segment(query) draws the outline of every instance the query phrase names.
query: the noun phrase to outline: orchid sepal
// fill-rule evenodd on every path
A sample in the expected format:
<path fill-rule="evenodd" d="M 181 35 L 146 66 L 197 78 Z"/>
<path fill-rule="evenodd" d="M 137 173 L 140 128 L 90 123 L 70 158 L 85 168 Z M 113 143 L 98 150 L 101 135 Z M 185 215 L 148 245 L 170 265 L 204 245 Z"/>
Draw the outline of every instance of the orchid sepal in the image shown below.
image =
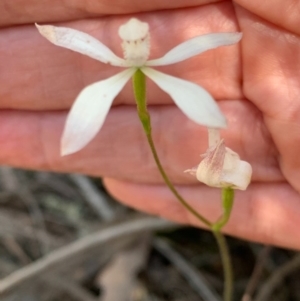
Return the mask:
<path fill-rule="evenodd" d="M 61 154 L 62 156 L 74 153 L 80 150 L 88 144 L 96 135 L 102 126 L 114 99 L 119 93 L 135 72 L 136 68 L 129 68 L 105 80 L 100 81 L 90 85 L 83 89 L 74 102 L 68 115 L 61 140 Z"/>
<path fill-rule="evenodd" d="M 115 66 L 124 67 L 129 67 L 127 62 L 123 59 L 117 56 L 105 45 L 101 42 L 90 35 L 80 31 L 74 29 L 63 27 L 58 27 L 50 25 L 41 25 L 35 24 L 35 25 L 42 36 L 43 36 L 52 43 L 58 46 L 69 49 L 74 51 L 88 56 L 104 63 L 108 63 Z"/>
<path fill-rule="evenodd" d="M 234 44 L 240 41 L 242 37 L 242 33 L 238 32 L 233 32 L 231 33 L 214 33 L 197 36 L 182 43 L 173 48 L 162 57 L 157 59 L 148 60 L 145 65 L 148 66 L 159 66 L 168 65 L 180 62 L 195 56 L 209 50 L 214 49 L 221 46 L 226 46 Z"/>
<path fill-rule="evenodd" d="M 196 123 L 202 125 L 219 128 L 223 128 L 227 126 L 226 120 L 212 96 L 202 87 L 191 82 L 175 77 L 166 74 L 149 67 L 142 67 L 141 70 L 145 75 L 153 81 L 165 92 L 170 95 L 176 104 L 187 117 Z"/>

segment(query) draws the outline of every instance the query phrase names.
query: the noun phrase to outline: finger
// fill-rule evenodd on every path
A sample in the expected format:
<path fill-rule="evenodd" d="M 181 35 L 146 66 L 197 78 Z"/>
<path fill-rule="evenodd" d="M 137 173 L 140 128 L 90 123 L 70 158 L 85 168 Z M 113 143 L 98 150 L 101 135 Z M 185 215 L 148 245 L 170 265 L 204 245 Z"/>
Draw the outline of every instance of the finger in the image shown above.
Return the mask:
<path fill-rule="evenodd" d="M 81 151 L 69 156 L 61 157 L 59 153 L 59 143 L 67 112 L 43 112 L 1 111 L 0 116 L 0 140 L 1 144 L 0 157 L 0 164 L 6 164 L 25 168 L 38 169 L 44 169 L 65 172 L 78 172 L 96 176 L 106 176 L 133 181 L 148 183 L 161 183 L 162 181 L 151 154 L 144 134 L 136 113 L 136 108 L 132 106 L 121 106 L 112 109 L 109 114 L 101 131 L 91 143 Z M 154 140 L 163 165 L 174 181 L 178 183 L 196 183 L 195 178 L 183 173 L 183 171 L 200 163 L 200 154 L 205 152 L 207 147 L 207 136 L 206 129 L 190 121 L 174 106 L 156 106 L 150 108 Z M 252 164 L 254 172 L 253 181 L 274 181 L 283 180 L 276 159 L 276 154 L 261 121 L 260 117 L 255 108 L 245 101 L 223 101 L 221 108 L 229 120 L 229 130 L 224 131 L 223 136 L 227 145 L 240 154 L 241 158 L 248 161 Z M 252 143 L 255 136 L 255 144 Z"/>
<path fill-rule="evenodd" d="M 211 3 L 218 2 L 218 0 L 184 0 L 162 1 L 139 1 L 133 0 L 129 1 L 115 0 L 114 1 L 108 0 L 95 1 L 95 0 L 84 1 L 78 0 L 71 0 L 59 1 L 47 0 L 42 2 L 38 0 L 0 0 L 0 9 L 1 13 L 0 26 L 5 26 L 38 22 L 47 22 L 64 21 L 92 17 L 115 14 L 125 14 L 150 11 L 159 10 L 184 8 L 189 7 L 198 6 Z"/>
<path fill-rule="evenodd" d="M 262 18 L 272 23 L 298 34 L 300 33 L 300 22 L 299 18 L 300 2 L 296 0 L 283 0 L 263 1 L 255 0 L 257 1 L 239 0 L 234 1 L 244 8 L 248 10 Z"/>
<path fill-rule="evenodd" d="M 296 249 L 300 249 L 300 235 L 297 227 L 294 226 L 298 223 L 300 211 L 299 195 L 286 183 L 276 184 L 253 184 L 244 192 L 236 192 L 234 205 L 230 220 L 224 229 L 225 233 L 248 240 Z M 135 183 L 125 182 L 107 178 L 105 181 L 105 186 L 114 197 L 129 206 L 148 213 L 156 215 L 181 223 L 203 227 L 203 225 L 182 206 L 173 196 L 166 186 L 160 185 L 140 185 Z M 200 213 L 211 221 L 217 220 L 221 214 L 220 190 L 200 185 L 198 186 L 179 186 L 178 189 L 188 202 Z"/>
<path fill-rule="evenodd" d="M 0 73 L 0 108 L 6 108 L 38 110 L 64 109 L 69 108 L 80 91 L 87 85 L 107 78 L 119 72 L 120 68 L 113 67 L 96 61 L 78 53 L 51 44 L 39 34 L 34 26 L 24 26 L 0 30 L 0 69 L 6 71 Z M 238 30 L 234 18 L 234 13 L 227 1 L 214 6 L 211 5 L 199 8 L 159 12 L 146 14 L 141 16 L 143 20 L 150 23 L 151 33 L 151 57 L 153 58 L 161 56 L 177 44 L 197 35 L 213 32 L 230 32 Z M 180 63 L 160 68 L 164 72 L 192 81 L 201 85 L 205 88 L 217 99 L 237 99 L 242 97 L 240 86 L 240 61 L 237 44 L 212 50 Z M 62 24 L 88 33 L 100 40 L 121 56 L 121 41 L 117 34 L 119 26 L 129 18 L 120 16 L 116 17 L 80 21 Z M 153 84 L 149 81 L 148 94 L 148 103 L 172 103 L 171 99 Z M 116 104 L 133 103 L 133 94 L 129 84 L 116 99 Z"/>
<path fill-rule="evenodd" d="M 299 123 L 300 117 L 300 100 L 299 102 L 300 88 L 299 82 L 300 74 L 300 37 L 277 27 L 265 21 L 242 9 L 237 9 L 242 30 L 247 43 L 242 45 L 244 67 L 243 65 L 244 91 L 246 95 L 264 114 L 264 119 L 279 152 L 279 161 L 283 172 L 285 176 L 295 189 L 300 192 L 300 185 L 299 181 L 300 173 L 300 127 Z"/>

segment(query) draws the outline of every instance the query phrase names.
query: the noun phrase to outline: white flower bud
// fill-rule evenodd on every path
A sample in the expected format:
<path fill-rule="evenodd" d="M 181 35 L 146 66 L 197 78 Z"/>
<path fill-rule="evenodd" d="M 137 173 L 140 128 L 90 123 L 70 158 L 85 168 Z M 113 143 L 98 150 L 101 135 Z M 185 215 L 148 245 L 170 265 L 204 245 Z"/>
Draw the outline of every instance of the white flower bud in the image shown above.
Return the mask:
<path fill-rule="evenodd" d="M 209 131 L 209 144 L 215 144 L 214 146 L 210 146 L 206 153 L 203 156 L 204 158 L 195 170 L 195 168 L 184 171 L 196 176 L 199 181 L 204 183 L 208 186 L 222 188 L 229 187 L 234 189 L 245 190 L 248 186 L 251 180 L 252 168 L 248 162 L 240 160 L 240 156 L 229 148 L 225 147 L 224 141 L 222 140 L 217 141 L 216 139 L 220 139 L 219 137 L 218 130 L 213 129 Z"/>

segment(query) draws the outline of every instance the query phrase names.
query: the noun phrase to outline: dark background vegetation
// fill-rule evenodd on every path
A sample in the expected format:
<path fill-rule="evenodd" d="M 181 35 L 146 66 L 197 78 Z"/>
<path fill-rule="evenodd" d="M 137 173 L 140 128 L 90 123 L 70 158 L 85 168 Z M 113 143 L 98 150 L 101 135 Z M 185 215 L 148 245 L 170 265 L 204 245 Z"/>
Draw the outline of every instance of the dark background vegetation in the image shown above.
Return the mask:
<path fill-rule="evenodd" d="M 136 212 L 118 203 L 108 196 L 99 179 L 92 179 L 79 175 L 65 175 L 50 173 L 25 171 L 2 167 L 0 173 L 0 301 L 93 301 L 97 300 L 110 301 L 218 301 L 222 300 L 223 276 L 222 266 L 216 243 L 212 235 L 204 230 L 181 226 Z M 256 300 L 289 301 L 300 300 L 300 257 L 296 252 L 247 242 L 236 239 L 228 238 L 235 274 L 235 300 Z"/>

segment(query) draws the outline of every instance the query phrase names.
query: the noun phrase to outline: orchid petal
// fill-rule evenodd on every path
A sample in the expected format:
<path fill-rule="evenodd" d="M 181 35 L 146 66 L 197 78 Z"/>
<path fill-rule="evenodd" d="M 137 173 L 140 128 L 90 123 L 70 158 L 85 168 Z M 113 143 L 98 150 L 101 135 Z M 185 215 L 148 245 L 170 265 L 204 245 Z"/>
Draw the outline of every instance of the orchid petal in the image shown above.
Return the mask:
<path fill-rule="evenodd" d="M 163 57 L 156 59 L 147 61 L 145 66 L 158 66 L 167 65 L 175 63 L 180 62 L 187 59 L 199 54 L 205 51 L 216 48 L 222 46 L 230 45 L 239 42 L 242 37 L 242 33 L 235 32 L 233 33 L 215 33 L 203 35 L 195 37 L 180 44 L 166 53 Z"/>
<path fill-rule="evenodd" d="M 127 66 L 125 60 L 117 56 L 106 46 L 98 40 L 91 36 L 87 34 L 74 29 L 62 27 L 57 27 L 49 25 L 45 25 L 41 26 L 36 23 L 36 26 L 42 36 L 43 35 L 47 39 L 54 44 L 80 53 L 88 56 L 92 58 L 100 61 L 104 63 L 108 63 L 115 66 Z"/>
<path fill-rule="evenodd" d="M 196 176 L 199 181 L 204 183 L 209 186 L 214 187 L 230 187 L 234 189 L 245 190 L 248 186 L 251 180 L 252 171 L 252 167 L 249 163 L 245 161 L 241 161 L 237 153 L 226 147 L 223 140 L 220 140 L 216 146 L 212 150 L 208 150 L 208 151 L 205 157 L 200 163 L 198 167 L 197 166 Z"/>
<path fill-rule="evenodd" d="M 226 120 L 212 96 L 203 88 L 191 82 L 174 77 L 160 72 L 151 68 L 144 67 L 140 70 L 152 80 L 164 91 L 171 96 L 176 104 L 188 118 L 199 124 L 217 128 L 226 127 Z"/>
<path fill-rule="evenodd" d="M 95 136 L 102 126 L 114 99 L 122 89 L 130 78 L 134 73 L 136 69 L 134 68 L 130 68 L 107 79 L 90 85 L 81 91 L 74 103 L 67 118 L 61 142 L 61 154 L 66 155 L 77 152 L 89 143 Z"/>
<path fill-rule="evenodd" d="M 252 167 L 248 162 L 240 160 L 240 158 L 238 154 L 230 149 L 226 147 L 226 152 L 223 165 L 223 170 L 222 175 L 220 181 L 220 187 L 230 187 L 241 190 L 246 190 L 251 180 L 252 171 Z"/>
<path fill-rule="evenodd" d="M 252 171 L 252 167 L 251 166 L 248 162 L 240 160 L 236 165 L 235 169 L 228 171 L 224 171 L 221 178 L 221 187 L 232 187 L 233 189 L 246 190 L 251 180 Z"/>
<path fill-rule="evenodd" d="M 223 140 L 220 140 L 217 145 L 212 149 L 214 150 L 208 150 L 208 151 L 205 157 L 200 163 L 197 169 L 196 176 L 199 181 L 204 183 L 209 186 L 215 187 L 219 187 L 220 183 L 220 179 L 222 175 L 223 170 L 222 169 L 226 151 L 225 150 L 225 145 Z"/>

